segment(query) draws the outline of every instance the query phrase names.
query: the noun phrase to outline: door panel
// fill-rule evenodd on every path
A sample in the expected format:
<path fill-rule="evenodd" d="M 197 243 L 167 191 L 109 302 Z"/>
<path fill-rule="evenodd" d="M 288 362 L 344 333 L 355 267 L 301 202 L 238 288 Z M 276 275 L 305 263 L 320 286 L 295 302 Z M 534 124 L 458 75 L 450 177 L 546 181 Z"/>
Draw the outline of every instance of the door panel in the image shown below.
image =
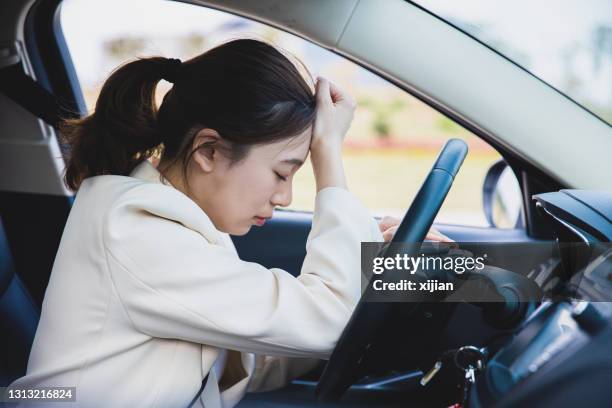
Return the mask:
<path fill-rule="evenodd" d="M 312 213 L 281 210 L 275 212 L 273 218 L 262 227 L 253 227 L 245 236 L 231 236 L 241 259 L 261 264 L 268 268 L 280 268 L 289 272 L 294 276 L 298 276 L 306 251 L 305 244 L 311 228 L 312 218 Z"/>

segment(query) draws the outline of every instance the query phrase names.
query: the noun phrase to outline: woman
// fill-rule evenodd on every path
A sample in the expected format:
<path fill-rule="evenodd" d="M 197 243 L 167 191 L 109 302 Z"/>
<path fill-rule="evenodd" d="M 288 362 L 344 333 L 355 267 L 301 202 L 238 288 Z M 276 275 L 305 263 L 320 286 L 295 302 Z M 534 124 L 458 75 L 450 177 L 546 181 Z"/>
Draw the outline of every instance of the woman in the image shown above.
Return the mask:
<path fill-rule="evenodd" d="M 323 78 L 316 83 L 316 96 L 294 65 L 272 46 L 255 40 L 237 40 L 224 44 L 186 62 L 163 58 L 139 59 L 116 70 L 105 82 L 92 116 L 65 124 L 62 134 L 72 149 L 64 181 L 77 192 L 53 268 L 25 377 L 12 384 L 13 388 L 52 386 L 76 387 L 76 401 L 66 406 L 98 407 L 184 407 L 188 406 L 227 407 L 235 406 L 247 391 L 275 389 L 314 366 L 316 359 L 329 356 L 360 295 L 360 241 L 382 241 L 378 223 L 347 189 L 341 155 L 341 144 L 352 120 L 355 100 Z M 307 240 L 307 253 L 299 276 L 240 260 L 228 234 L 243 235 L 254 225 L 263 225 L 276 207 L 290 204 L 292 177 L 310 153 L 317 189 L 312 229 Z M 174 83 L 157 112 L 154 102 L 155 86 L 161 78 Z M 161 159 L 156 169 L 148 159 L 161 151 Z M 388 235 L 396 221 L 387 219 L 383 226 Z"/>

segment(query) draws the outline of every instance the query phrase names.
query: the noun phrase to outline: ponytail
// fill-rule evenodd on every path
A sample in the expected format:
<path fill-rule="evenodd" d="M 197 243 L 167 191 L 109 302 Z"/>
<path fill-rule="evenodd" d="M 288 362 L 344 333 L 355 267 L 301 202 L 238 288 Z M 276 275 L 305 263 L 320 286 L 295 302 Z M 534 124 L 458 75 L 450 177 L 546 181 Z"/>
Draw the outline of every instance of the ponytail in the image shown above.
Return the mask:
<path fill-rule="evenodd" d="M 106 174 L 127 175 L 140 163 L 159 151 L 163 140 L 157 121 L 157 110 L 155 104 L 155 90 L 160 79 L 174 80 L 181 65 L 179 60 L 157 57 L 135 60 L 120 67 L 105 81 L 97 101 L 94 113 L 82 119 L 65 121 L 60 127 L 61 140 L 70 146 L 68 159 L 64 181 L 68 188 L 77 190 L 85 178 Z"/>

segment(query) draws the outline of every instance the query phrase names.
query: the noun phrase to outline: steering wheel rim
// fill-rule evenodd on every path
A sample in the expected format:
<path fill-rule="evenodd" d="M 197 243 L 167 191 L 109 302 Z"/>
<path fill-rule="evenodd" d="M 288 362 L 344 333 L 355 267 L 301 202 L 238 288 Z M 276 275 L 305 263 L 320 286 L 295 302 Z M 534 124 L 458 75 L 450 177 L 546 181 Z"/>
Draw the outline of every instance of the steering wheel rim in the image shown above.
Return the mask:
<path fill-rule="evenodd" d="M 315 390 L 315 394 L 319 400 L 332 401 L 340 398 L 352 383 L 360 364 L 371 345 L 371 340 L 386 321 L 385 317 L 390 315 L 394 303 L 366 302 L 364 293 L 353 312 L 326 365 Z M 441 150 L 433 166 L 402 220 L 392 241 L 400 243 L 414 243 L 423 241 L 447 195 L 468 151 L 467 144 L 461 139 L 450 139 Z"/>

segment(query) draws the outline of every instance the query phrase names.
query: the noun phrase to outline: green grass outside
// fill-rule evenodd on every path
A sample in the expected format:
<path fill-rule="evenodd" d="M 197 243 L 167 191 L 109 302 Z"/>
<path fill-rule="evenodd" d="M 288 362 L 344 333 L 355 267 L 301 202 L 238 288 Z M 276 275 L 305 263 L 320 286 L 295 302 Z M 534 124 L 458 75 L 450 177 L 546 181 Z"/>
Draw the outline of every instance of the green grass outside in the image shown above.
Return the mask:
<path fill-rule="evenodd" d="M 395 151 L 376 149 L 369 151 L 357 151 L 350 149 L 344 149 L 344 163 L 350 189 L 366 206 L 373 214 L 402 214 L 415 196 L 437 156 L 438 150 L 410 149 Z M 494 151 L 477 151 L 469 153 L 440 212 L 440 220 L 460 224 L 472 225 L 485 223 L 482 208 L 482 186 L 487 170 L 500 156 Z M 314 176 L 309 162 L 294 176 L 293 202 L 290 208 L 295 209 L 312 211 L 314 205 L 315 189 Z"/>

